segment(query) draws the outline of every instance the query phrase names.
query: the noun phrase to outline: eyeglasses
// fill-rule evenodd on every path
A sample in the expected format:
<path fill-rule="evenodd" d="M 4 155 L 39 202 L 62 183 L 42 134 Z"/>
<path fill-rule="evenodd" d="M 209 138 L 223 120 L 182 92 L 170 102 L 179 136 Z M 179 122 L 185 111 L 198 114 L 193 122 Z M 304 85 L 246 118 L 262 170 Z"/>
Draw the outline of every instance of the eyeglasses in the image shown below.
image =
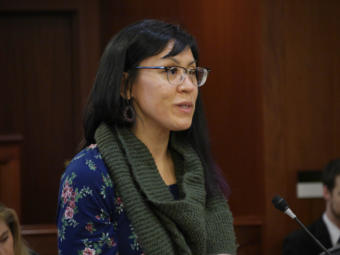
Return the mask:
<path fill-rule="evenodd" d="M 179 66 L 168 66 L 170 67 L 164 66 L 137 66 L 136 69 L 163 69 L 167 74 L 167 78 L 169 83 L 173 85 L 178 85 L 182 83 L 185 79 L 187 75 L 188 76 L 193 84 L 199 87 L 203 86 L 205 84 L 208 75 L 211 70 L 207 68 L 200 67 L 192 68 L 187 68 Z"/>

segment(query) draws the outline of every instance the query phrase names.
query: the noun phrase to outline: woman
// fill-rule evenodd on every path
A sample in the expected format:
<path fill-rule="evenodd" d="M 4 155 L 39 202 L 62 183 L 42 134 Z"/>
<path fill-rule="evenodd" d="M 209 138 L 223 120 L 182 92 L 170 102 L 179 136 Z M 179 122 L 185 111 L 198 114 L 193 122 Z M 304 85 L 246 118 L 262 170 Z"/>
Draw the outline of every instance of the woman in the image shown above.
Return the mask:
<path fill-rule="evenodd" d="M 21 236 L 20 229 L 20 225 L 16 214 L 14 210 L 8 208 L 1 204 L 0 205 L 0 255 L 27 255 L 29 254 L 28 250 L 22 241 Z"/>
<path fill-rule="evenodd" d="M 218 176 L 210 154 L 202 106 L 198 88 L 205 83 L 209 70 L 198 66 L 198 54 L 195 39 L 179 27 L 156 20 L 145 20 L 122 29 L 109 43 L 102 57 L 86 111 L 84 125 L 86 148 L 76 155 L 62 176 L 59 197 L 58 229 L 59 233 L 58 241 L 61 254 L 147 254 L 236 254 L 235 238 L 230 210 L 221 190 L 223 183 Z"/>

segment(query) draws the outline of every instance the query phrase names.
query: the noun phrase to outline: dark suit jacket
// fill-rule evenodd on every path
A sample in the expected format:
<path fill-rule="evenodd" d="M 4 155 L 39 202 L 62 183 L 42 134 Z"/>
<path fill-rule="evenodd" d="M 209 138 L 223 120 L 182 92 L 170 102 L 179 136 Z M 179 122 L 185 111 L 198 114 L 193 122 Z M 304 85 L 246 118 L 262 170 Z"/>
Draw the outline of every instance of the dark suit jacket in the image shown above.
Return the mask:
<path fill-rule="evenodd" d="M 318 255 L 323 251 L 304 230 L 299 230 L 292 233 L 286 237 L 283 243 L 283 255 Z M 322 217 L 307 227 L 312 234 L 328 249 L 332 247 L 329 233 L 325 224 Z"/>

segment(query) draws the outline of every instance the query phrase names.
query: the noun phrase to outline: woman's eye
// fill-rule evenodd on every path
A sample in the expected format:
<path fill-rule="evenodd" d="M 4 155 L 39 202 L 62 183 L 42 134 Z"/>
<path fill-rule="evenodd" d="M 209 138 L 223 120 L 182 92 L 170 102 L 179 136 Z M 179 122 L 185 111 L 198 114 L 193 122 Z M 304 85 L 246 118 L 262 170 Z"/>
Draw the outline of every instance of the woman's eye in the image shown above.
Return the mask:
<path fill-rule="evenodd" d="M 196 69 L 189 69 L 188 71 L 189 75 L 196 76 Z"/>
<path fill-rule="evenodd" d="M 177 74 L 178 70 L 178 68 L 176 67 L 172 67 L 168 69 L 168 72 L 172 75 L 173 75 Z"/>
<path fill-rule="evenodd" d="M 7 241 L 8 237 L 9 236 L 4 236 L 6 237 L 2 237 L 0 240 L 0 243 L 3 243 Z"/>

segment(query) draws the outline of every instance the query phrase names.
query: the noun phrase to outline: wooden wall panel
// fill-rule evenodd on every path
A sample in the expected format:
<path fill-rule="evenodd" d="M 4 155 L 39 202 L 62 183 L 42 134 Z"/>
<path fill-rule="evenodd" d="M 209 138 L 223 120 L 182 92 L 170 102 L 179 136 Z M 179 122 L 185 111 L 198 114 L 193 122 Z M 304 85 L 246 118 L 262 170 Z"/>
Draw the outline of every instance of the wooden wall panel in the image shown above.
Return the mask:
<path fill-rule="evenodd" d="M 21 150 L 22 136 L 17 134 L 13 134 L 5 136 L 0 136 L 0 202 L 9 207 L 14 209 L 17 213 L 20 220 L 21 217 L 21 161 Z"/>
<path fill-rule="evenodd" d="M 282 231 L 287 223 L 283 215 L 273 208 L 271 198 L 277 193 L 282 195 L 287 194 L 286 185 L 286 159 L 284 123 L 285 123 L 283 107 L 284 103 L 281 96 L 284 90 L 284 77 L 285 71 L 284 67 L 285 59 L 284 36 L 282 33 L 283 29 L 284 1 L 264 1 L 263 22 L 263 92 L 264 140 L 264 166 L 265 195 L 265 217 L 263 237 L 264 254 L 279 254 L 281 242 L 283 236 Z"/>
<path fill-rule="evenodd" d="M 22 160 L 22 197 L 24 221 L 31 222 L 46 222 L 55 215 L 55 209 L 58 181 L 63 165 L 63 161 L 71 155 L 75 142 L 73 138 L 74 128 L 72 119 L 73 115 L 72 98 L 75 94 L 72 87 L 71 32 L 70 15 L 42 15 L 8 14 L 1 17 L 1 29 L 2 43 L 1 47 L 4 51 L 6 61 L 1 63 L 1 77 L 4 78 L 2 100 L 6 104 L 2 107 L 7 113 L 7 118 L 2 117 L 0 122 L 9 126 L 1 126 L 1 133 L 20 132 L 24 136 Z M 12 102 L 17 99 L 18 105 Z M 50 202 L 54 206 L 47 206 Z M 33 209 L 35 213 L 29 213 Z"/>
<path fill-rule="evenodd" d="M 178 22 L 178 11 L 181 7 L 182 2 L 178 1 L 173 1 L 169 4 L 169 8 L 163 1 L 147 0 L 142 1 L 128 0 L 121 1 L 101 0 L 101 20 L 100 18 L 101 25 L 101 47 L 103 51 L 110 38 L 121 29 L 126 26 L 143 19 L 159 19 L 171 22 Z"/>
<path fill-rule="evenodd" d="M 296 199 L 296 188 L 297 172 L 312 169 L 321 169 L 330 159 L 340 156 L 339 139 L 339 81 L 340 74 L 337 70 L 340 57 L 339 45 L 340 41 L 339 33 L 340 23 L 337 18 L 340 14 L 340 3 L 336 1 L 291 1 L 264 1 L 263 36 L 264 43 L 263 64 L 264 77 L 263 82 L 263 96 L 265 156 L 266 217 L 264 235 L 264 251 L 268 254 L 276 254 L 280 252 L 283 238 L 291 231 L 299 227 L 294 222 L 274 209 L 270 201 L 274 193 L 279 193 L 287 199 L 291 207 L 306 225 L 320 216 L 324 209 L 324 201 L 320 199 Z"/>
<path fill-rule="evenodd" d="M 98 1 L 44 1 L 33 0 L 29 1 L 2 1 L 0 5 L 0 42 L 3 54 L 0 59 L 2 86 L 0 114 L 0 133 L 21 132 L 24 137 L 22 164 L 22 200 L 23 224 L 46 223 L 54 223 L 56 215 L 57 195 L 60 177 L 64 169 L 64 161 L 73 157 L 82 136 L 82 110 L 94 78 L 99 55 L 98 6 Z"/>
<path fill-rule="evenodd" d="M 181 12 L 182 21 L 197 38 L 201 52 L 201 64 L 210 67 L 212 71 L 205 87 L 201 88 L 206 108 L 206 112 L 211 135 L 212 148 L 217 161 L 225 175 L 231 187 L 230 204 L 234 215 L 255 215 L 259 216 L 263 214 L 263 206 L 261 198 L 263 194 L 262 175 L 262 149 L 261 80 L 261 48 L 260 44 L 261 36 L 261 14 L 260 1 L 216 1 L 211 2 L 201 1 L 197 4 L 199 8 L 196 12 L 197 19 L 191 19 L 185 14 L 190 12 L 191 6 L 188 2 Z M 245 191 L 251 191 L 251 195 L 244 197 Z"/>
<path fill-rule="evenodd" d="M 285 100 L 286 101 L 287 123 L 291 123 L 287 127 L 287 159 L 287 167 L 290 173 L 295 177 L 298 170 L 313 169 L 322 169 L 328 160 L 340 155 L 340 151 L 334 151 L 334 144 L 340 141 L 335 139 L 334 125 L 336 116 L 340 109 L 334 108 L 334 89 L 340 85 L 333 81 L 338 74 L 333 69 L 335 57 L 340 59 L 340 52 L 338 48 L 340 41 L 337 35 L 340 28 L 340 22 L 335 23 L 335 17 L 340 14 L 340 4 L 330 1 L 315 1 L 309 2 L 305 1 L 297 2 L 293 1 L 287 5 L 286 43 L 287 53 Z M 292 200 L 292 205 L 296 206 L 297 212 L 305 213 L 300 217 L 309 223 L 320 215 L 320 209 L 324 209 L 324 201 L 294 201 L 296 197 L 295 192 L 290 192 L 288 198 Z M 295 180 L 290 180 L 289 184 L 290 188 L 295 184 Z"/>

